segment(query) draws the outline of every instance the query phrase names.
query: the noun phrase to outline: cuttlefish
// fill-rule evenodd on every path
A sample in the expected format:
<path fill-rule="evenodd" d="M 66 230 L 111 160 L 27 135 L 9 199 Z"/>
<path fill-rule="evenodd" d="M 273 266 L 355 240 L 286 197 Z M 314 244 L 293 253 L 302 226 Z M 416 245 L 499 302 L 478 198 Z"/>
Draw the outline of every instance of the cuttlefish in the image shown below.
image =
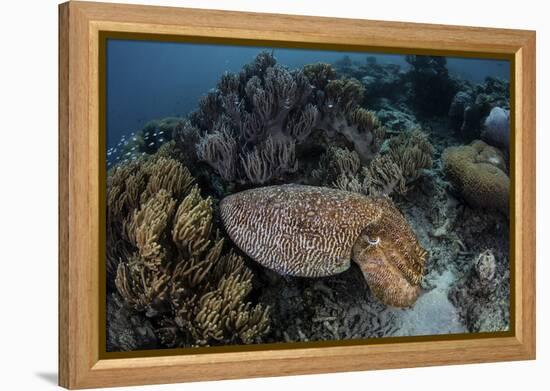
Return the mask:
<path fill-rule="evenodd" d="M 358 264 L 373 294 L 385 304 L 396 307 L 408 307 L 414 304 L 420 292 L 419 285 L 423 274 L 426 252 L 419 244 L 417 238 L 406 220 L 389 199 L 369 197 L 359 194 L 330 188 L 299 185 L 279 185 L 247 190 L 225 197 L 220 204 L 221 218 L 229 236 L 236 245 L 251 258 L 265 267 L 284 275 L 307 277 L 330 276 L 347 270 L 353 261 Z"/>

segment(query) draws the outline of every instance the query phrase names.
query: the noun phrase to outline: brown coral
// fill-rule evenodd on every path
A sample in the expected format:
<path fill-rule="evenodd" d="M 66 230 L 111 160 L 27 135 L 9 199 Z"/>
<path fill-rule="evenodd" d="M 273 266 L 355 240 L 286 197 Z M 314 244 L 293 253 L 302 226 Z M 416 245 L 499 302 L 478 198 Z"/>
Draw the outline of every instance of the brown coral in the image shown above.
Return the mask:
<path fill-rule="evenodd" d="M 223 251 L 224 242 L 214 230 L 212 220 L 212 201 L 201 197 L 198 187 L 192 187 L 193 179 L 188 170 L 174 159 L 155 156 L 118 167 L 109 172 L 107 193 L 108 211 L 108 276 L 129 308 L 146 315 L 156 327 L 157 337 L 165 346 L 174 347 L 257 342 L 269 329 L 268 308 L 250 303 L 246 299 L 252 288 L 252 274 L 245 266 L 242 258 L 229 251 Z"/>
<path fill-rule="evenodd" d="M 406 180 L 409 183 L 417 179 L 421 174 L 422 170 L 431 168 L 433 164 L 433 147 L 429 141 L 427 134 L 420 129 L 415 129 L 411 131 L 400 133 L 399 135 L 390 139 L 388 143 L 389 149 L 389 155 L 392 159 L 400 168 L 403 176 Z"/>
<path fill-rule="evenodd" d="M 344 271 L 349 267 L 351 258 L 359 264 L 373 292 L 380 300 L 389 305 L 403 307 L 412 305 L 419 294 L 418 285 L 422 276 L 426 252 L 421 248 L 407 222 L 388 199 L 369 198 L 359 194 L 327 188 L 297 185 L 285 185 L 260 188 L 246 191 L 226 197 L 220 204 L 221 216 L 229 236 L 242 250 L 259 263 L 282 274 L 297 276 L 315 277 L 331 275 Z"/>
<path fill-rule="evenodd" d="M 403 194 L 407 191 L 406 182 L 401 167 L 388 155 L 377 155 L 371 162 L 368 167 L 363 167 L 363 172 L 364 178 L 362 186 L 362 192 L 374 196 L 388 196 L 394 192 L 399 194 Z"/>
<path fill-rule="evenodd" d="M 497 150 L 478 140 L 466 146 L 450 147 L 444 150 L 442 157 L 444 172 L 452 183 L 462 196 L 471 206 L 498 210 L 505 214 L 509 215 L 509 201 L 510 181 L 503 169 L 502 156 Z"/>

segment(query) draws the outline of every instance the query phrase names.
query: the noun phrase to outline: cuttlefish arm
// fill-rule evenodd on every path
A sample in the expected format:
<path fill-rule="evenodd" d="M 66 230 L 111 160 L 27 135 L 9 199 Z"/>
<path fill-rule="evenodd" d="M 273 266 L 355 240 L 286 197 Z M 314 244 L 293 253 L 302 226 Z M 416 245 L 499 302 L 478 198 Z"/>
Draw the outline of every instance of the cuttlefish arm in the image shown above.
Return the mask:
<path fill-rule="evenodd" d="M 403 216 L 391 205 L 381 216 L 378 220 L 368 225 L 361 233 L 354 244 L 352 251 L 352 258 L 359 266 L 371 291 L 379 300 L 388 305 L 401 308 L 412 306 L 416 301 L 421 291 L 420 286 L 424 264 L 427 253 L 420 246 L 415 236 Z"/>

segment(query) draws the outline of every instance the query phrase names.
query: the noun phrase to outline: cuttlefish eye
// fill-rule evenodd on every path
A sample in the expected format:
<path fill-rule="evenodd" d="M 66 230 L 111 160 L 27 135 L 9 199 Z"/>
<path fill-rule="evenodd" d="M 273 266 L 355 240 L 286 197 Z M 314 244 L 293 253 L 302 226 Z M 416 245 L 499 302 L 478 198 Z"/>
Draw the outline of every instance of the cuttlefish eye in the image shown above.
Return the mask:
<path fill-rule="evenodd" d="M 367 236 L 366 239 L 369 245 L 375 246 L 379 244 L 380 242 L 380 237 L 375 237 L 377 238 L 373 240 Z"/>

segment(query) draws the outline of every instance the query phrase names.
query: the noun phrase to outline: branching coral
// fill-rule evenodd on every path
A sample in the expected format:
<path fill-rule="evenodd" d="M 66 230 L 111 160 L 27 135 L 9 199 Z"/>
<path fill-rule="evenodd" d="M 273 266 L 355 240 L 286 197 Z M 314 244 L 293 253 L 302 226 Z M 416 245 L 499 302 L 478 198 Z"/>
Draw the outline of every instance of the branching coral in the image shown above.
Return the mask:
<path fill-rule="evenodd" d="M 336 72 L 330 64 L 326 63 L 316 63 L 312 64 L 308 64 L 304 66 L 304 73 L 314 88 L 318 91 L 322 92 L 330 81 L 336 79 Z"/>
<path fill-rule="evenodd" d="M 108 277 L 128 307 L 147 316 L 155 328 L 156 336 L 166 347 L 198 346 L 233 343 L 257 343 L 269 328 L 268 308 L 247 302 L 247 297 L 252 288 L 252 274 L 246 267 L 242 258 L 230 251 L 224 251 L 224 241 L 214 229 L 212 219 L 212 200 L 202 198 L 197 186 L 193 187 L 193 179 L 188 170 L 175 160 L 156 156 L 119 166 L 109 172 L 107 193 L 109 234 L 108 239 Z"/>
<path fill-rule="evenodd" d="M 419 178 L 425 170 L 432 167 L 433 148 L 428 139 L 427 134 L 418 129 L 401 133 L 397 136 L 390 138 L 387 143 L 388 147 L 384 153 L 376 157 L 363 172 L 365 177 L 363 184 L 363 190 L 366 194 L 375 195 L 389 195 L 393 193 L 404 194 L 409 190 L 409 185 Z"/>
<path fill-rule="evenodd" d="M 195 146 L 199 141 L 200 132 L 198 128 L 192 125 L 188 118 L 180 122 L 173 130 L 172 134 L 173 146 L 174 150 L 172 153 L 178 160 L 189 166 L 194 164 L 198 158 Z"/>
<path fill-rule="evenodd" d="M 243 156 L 241 156 L 241 162 L 244 173 L 248 181 L 252 183 L 262 184 L 268 182 L 270 179 L 278 177 L 286 173 L 294 173 L 297 169 L 297 163 L 295 153 L 295 145 L 293 141 L 276 140 L 270 137 L 261 144 L 255 147 L 252 151 L 248 152 Z"/>
<path fill-rule="evenodd" d="M 509 214 L 509 195 L 510 181 L 503 168 L 503 158 L 499 151 L 478 140 L 466 146 L 450 147 L 444 151 L 442 157 L 444 172 L 461 195 L 471 206 L 498 210 L 505 214 Z"/>

